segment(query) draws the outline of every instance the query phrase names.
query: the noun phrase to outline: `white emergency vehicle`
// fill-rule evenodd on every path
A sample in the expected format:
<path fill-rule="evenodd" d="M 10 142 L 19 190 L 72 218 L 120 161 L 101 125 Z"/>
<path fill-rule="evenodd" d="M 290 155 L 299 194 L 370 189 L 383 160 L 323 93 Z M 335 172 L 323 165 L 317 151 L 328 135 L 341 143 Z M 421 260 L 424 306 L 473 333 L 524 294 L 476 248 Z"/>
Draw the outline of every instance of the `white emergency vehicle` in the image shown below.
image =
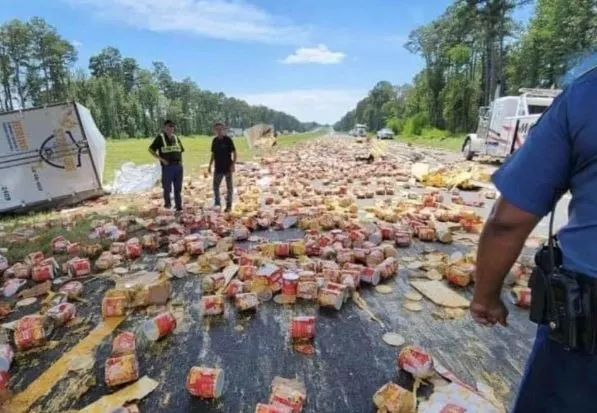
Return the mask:
<path fill-rule="evenodd" d="M 511 96 L 499 97 L 500 86 L 498 85 L 494 99 L 490 106 L 480 108 L 477 132 L 467 135 L 462 146 L 462 152 L 467 160 L 472 160 L 474 156 L 481 155 L 498 158 L 506 158 L 522 146 L 528 134 L 529 130 L 551 104 L 553 100 L 562 90 L 556 89 L 520 89 L 520 96 Z"/>

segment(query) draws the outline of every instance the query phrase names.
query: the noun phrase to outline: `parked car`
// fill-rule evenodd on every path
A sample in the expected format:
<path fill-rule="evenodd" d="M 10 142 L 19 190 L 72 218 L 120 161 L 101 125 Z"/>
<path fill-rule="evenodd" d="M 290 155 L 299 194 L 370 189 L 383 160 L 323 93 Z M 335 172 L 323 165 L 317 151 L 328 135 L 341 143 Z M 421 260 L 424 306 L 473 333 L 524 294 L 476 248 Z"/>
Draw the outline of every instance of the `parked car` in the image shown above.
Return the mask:
<path fill-rule="evenodd" d="M 377 132 L 377 139 L 392 139 L 394 138 L 394 134 L 393 131 L 387 128 L 383 128 Z"/>

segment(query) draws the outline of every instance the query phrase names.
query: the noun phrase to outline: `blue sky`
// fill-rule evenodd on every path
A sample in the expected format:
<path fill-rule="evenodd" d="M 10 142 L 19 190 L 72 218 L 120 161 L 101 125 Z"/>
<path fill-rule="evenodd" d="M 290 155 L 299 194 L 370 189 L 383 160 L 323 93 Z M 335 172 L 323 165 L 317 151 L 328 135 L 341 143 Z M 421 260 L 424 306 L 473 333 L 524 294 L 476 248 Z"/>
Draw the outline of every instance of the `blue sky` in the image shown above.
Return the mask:
<path fill-rule="evenodd" d="M 262 104 L 291 113 L 303 121 L 334 122 L 361 99 L 379 80 L 388 80 L 396 84 L 409 82 L 424 63 L 402 47 L 410 31 L 440 15 L 453 0 L 145 0 L 0 0 L 0 22 L 13 18 L 28 19 L 33 16 L 40 16 L 56 27 L 63 36 L 77 45 L 79 53 L 78 66 L 86 68 L 90 57 L 106 46 L 118 47 L 123 55 L 136 58 L 142 66 L 148 67 L 156 60 L 165 62 L 176 79 L 191 77 L 203 88 L 242 98 L 253 104 Z M 526 20 L 531 12 L 528 8 L 517 13 L 517 19 Z"/>

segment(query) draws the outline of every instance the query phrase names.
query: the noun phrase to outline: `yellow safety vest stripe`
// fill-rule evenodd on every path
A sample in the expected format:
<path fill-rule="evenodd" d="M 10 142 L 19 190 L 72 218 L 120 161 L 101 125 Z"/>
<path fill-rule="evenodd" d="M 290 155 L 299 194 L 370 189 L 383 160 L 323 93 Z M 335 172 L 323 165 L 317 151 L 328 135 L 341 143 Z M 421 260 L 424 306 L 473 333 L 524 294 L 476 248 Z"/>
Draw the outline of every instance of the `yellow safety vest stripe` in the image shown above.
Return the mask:
<path fill-rule="evenodd" d="M 175 135 L 173 135 L 174 140 L 174 144 L 168 145 L 167 144 L 164 132 L 160 135 L 162 140 L 163 145 L 161 149 L 161 153 L 166 153 L 181 152 L 182 150 L 178 137 Z"/>

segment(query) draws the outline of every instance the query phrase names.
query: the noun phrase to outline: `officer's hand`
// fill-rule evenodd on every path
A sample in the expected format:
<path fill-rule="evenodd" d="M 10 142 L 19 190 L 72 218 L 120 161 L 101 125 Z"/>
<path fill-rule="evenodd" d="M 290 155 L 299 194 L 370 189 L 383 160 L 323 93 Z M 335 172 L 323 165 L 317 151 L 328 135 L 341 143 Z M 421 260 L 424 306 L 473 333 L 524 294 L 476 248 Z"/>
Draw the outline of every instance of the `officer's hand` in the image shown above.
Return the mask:
<path fill-rule="evenodd" d="M 477 323 L 487 326 L 492 326 L 499 322 L 502 326 L 507 326 L 508 310 L 500 297 L 494 300 L 481 300 L 477 298 L 474 298 L 470 306 L 470 311 L 473 318 Z"/>
<path fill-rule="evenodd" d="M 230 167 L 230 172 L 233 173 L 235 172 L 235 166 L 233 163 Z"/>
<path fill-rule="evenodd" d="M 170 163 L 166 160 L 162 158 L 160 160 L 164 166 L 168 166 L 169 164 Z"/>
<path fill-rule="evenodd" d="M 209 168 L 208 166 L 207 173 L 209 175 L 211 175 L 212 171 L 211 165 Z"/>

